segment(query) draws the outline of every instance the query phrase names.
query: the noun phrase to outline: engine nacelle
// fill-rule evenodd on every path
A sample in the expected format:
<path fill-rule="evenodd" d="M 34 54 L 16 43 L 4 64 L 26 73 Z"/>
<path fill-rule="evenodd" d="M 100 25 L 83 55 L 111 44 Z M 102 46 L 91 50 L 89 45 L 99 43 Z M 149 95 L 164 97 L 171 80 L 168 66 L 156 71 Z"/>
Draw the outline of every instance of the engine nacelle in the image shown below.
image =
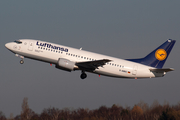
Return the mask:
<path fill-rule="evenodd" d="M 61 58 L 59 58 L 57 63 L 56 68 L 61 69 L 66 71 L 70 71 L 69 72 L 73 70 L 74 70 L 75 64 L 75 62 L 73 62 L 67 59 Z"/>

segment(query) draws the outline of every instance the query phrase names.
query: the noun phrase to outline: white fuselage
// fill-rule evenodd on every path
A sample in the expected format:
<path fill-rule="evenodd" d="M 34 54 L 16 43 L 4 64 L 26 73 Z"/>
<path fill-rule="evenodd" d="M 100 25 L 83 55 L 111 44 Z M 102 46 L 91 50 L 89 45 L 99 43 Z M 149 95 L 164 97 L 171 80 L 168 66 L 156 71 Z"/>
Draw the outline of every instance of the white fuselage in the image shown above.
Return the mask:
<path fill-rule="evenodd" d="M 154 68 L 149 66 L 148 66 L 138 63 L 125 60 L 117 58 L 99 54 L 82 50 L 69 47 L 61 45 L 59 45 L 51 43 L 38 40 L 23 39 L 21 44 L 14 43 L 14 42 L 6 44 L 6 47 L 14 53 L 19 55 L 22 56 L 29 58 L 46 62 L 53 64 L 57 64 L 59 58 L 64 58 L 74 62 L 83 62 L 107 59 L 111 60 L 111 62 L 106 63 L 106 65 L 101 66 L 103 67 L 98 67 L 98 69 L 96 69 L 92 72 L 94 73 L 107 76 L 123 78 L 148 78 L 157 77 L 161 77 L 166 73 L 155 73 L 150 71 L 149 69 Z"/>

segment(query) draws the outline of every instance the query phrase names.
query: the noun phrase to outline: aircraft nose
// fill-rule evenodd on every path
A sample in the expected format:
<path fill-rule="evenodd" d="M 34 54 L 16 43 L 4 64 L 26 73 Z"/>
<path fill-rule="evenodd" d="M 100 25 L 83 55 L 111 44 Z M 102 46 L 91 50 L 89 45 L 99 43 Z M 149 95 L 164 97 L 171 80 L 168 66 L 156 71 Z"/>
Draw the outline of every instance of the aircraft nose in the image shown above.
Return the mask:
<path fill-rule="evenodd" d="M 10 43 L 6 43 L 5 46 L 7 49 L 10 49 L 11 46 Z"/>

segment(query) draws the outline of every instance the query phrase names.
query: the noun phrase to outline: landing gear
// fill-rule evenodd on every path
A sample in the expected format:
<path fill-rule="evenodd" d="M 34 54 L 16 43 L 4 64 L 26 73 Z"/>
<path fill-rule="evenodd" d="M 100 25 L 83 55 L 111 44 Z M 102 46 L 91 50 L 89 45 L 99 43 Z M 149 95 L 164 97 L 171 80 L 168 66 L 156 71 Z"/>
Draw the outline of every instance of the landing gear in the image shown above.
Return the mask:
<path fill-rule="evenodd" d="M 20 64 L 24 64 L 24 56 L 20 56 L 21 60 L 20 59 Z"/>
<path fill-rule="evenodd" d="M 83 70 L 82 73 L 80 77 L 82 78 L 80 79 L 84 79 L 88 76 L 87 75 Z"/>
<path fill-rule="evenodd" d="M 24 62 L 24 56 L 21 56 L 17 54 L 15 54 L 16 57 L 20 57 L 21 58 L 20 63 L 21 64 L 25 63 Z"/>

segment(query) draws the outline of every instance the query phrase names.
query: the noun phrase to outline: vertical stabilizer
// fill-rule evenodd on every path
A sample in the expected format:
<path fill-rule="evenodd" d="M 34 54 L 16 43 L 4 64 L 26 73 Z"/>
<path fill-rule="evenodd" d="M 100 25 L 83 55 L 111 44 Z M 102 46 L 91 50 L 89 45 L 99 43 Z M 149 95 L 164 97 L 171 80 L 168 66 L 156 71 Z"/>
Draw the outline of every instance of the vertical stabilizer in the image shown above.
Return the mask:
<path fill-rule="evenodd" d="M 140 59 L 127 59 L 127 60 L 139 63 L 153 67 L 160 68 L 162 68 L 170 53 L 176 41 L 177 40 L 168 39 L 167 41 L 160 46 L 145 57 Z"/>

